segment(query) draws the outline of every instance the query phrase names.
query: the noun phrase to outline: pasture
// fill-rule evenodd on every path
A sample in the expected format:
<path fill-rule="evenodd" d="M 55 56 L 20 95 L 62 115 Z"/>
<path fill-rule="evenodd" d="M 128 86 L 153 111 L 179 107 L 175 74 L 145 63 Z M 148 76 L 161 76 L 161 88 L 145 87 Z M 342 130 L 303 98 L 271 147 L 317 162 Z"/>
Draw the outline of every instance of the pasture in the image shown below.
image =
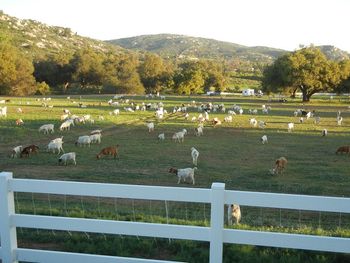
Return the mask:
<path fill-rule="evenodd" d="M 350 102 L 317 99 L 303 106 L 299 101 L 290 101 L 286 103 L 268 102 L 267 97 L 259 98 L 194 96 L 189 97 L 167 96 L 165 100 L 140 96 L 127 96 L 122 99 L 113 100 L 119 102 L 119 106 L 111 106 L 106 102 L 114 96 L 71 96 L 71 98 L 55 97 L 45 103 L 54 107 L 42 107 L 42 98 L 9 98 L 7 117 L 0 117 L 0 170 L 13 172 L 15 178 L 85 181 L 108 183 L 177 186 L 177 176 L 168 172 L 169 167 L 182 168 L 193 167 L 190 148 L 195 147 L 199 152 L 198 164 L 195 173 L 196 184 L 180 183 L 180 187 L 210 187 L 213 182 L 222 182 L 226 184 L 226 189 L 350 197 L 350 155 L 334 154 L 339 146 L 350 145 Z M 324 215 L 295 211 L 275 211 L 268 209 L 243 208 L 241 228 L 262 228 L 287 227 L 287 231 L 306 228 L 330 231 L 328 235 L 342 235 L 349 236 L 350 218 L 345 215 Z M 206 219 L 210 208 L 189 205 L 185 208 L 179 204 L 170 204 L 170 215 L 164 213 L 164 204 L 152 203 L 146 205 L 133 200 L 119 201 L 119 217 L 128 220 L 136 220 L 184 223 L 189 220 L 199 221 L 196 224 L 207 224 Z M 70 206 L 73 213 L 88 217 L 90 213 L 102 216 L 103 211 L 109 212 L 116 207 L 111 200 L 76 200 L 67 198 L 62 206 L 54 196 L 49 199 L 50 207 L 48 212 L 47 197 L 23 195 L 19 195 L 17 200 L 22 210 L 29 213 L 58 214 Z M 58 165 L 58 155 L 46 152 L 46 146 L 51 140 L 63 136 L 63 147 L 66 152 L 77 152 L 77 165 Z M 225 104 L 226 112 L 209 112 L 210 121 L 204 123 L 204 136 L 195 136 L 194 130 L 198 125 L 198 121 L 191 121 L 192 116 L 199 116 L 198 105 L 210 103 L 215 104 Z M 63 109 L 68 109 L 73 114 L 80 116 L 90 114 L 95 123 L 77 124 L 68 131 L 59 131 Z M 132 102 L 141 106 L 143 102 L 147 104 L 163 103 L 168 113 L 161 119 L 156 118 L 154 109 L 130 112 L 123 109 Z M 93 144 L 89 147 L 78 147 L 73 145 L 79 136 L 89 135 L 91 130 L 102 129 L 102 144 Z M 27 158 L 9 158 L 12 148 L 19 145 L 27 146 L 31 144 L 38 145 L 40 149 L 38 154 L 31 155 Z M 97 161 L 96 156 L 102 148 L 119 144 L 119 158 L 115 161 L 110 155 Z M 292 113 L 297 109 L 315 112 L 320 118 L 320 123 L 315 125 L 313 117 L 301 123 Z M 283 155 L 289 161 L 283 175 L 273 175 L 268 171 L 274 166 L 275 160 Z M 234 114 L 232 123 L 223 121 L 228 112 L 236 104 L 243 108 L 243 114 Z M 51 134 L 38 133 L 39 126 L 49 123 L 55 124 L 55 132 Z M 177 143 L 172 140 L 172 135 L 183 129 L 188 131 L 183 143 Z M 190 116 L 187 121 L 182 112 L 173 113 L 173 108 L 185 105 Z M 266 122 L 266 128 L 252 127 L 249 122 L 251 118 Z M 146 122 L 154 122 L 156 129 L 152 132 L 148 132 Z M 339 110 L 343 119 L 342 125 L 337 125 L 336 117 Z M 292 132 L 287 132 L 287 125 L 290 121 L 296 125 Z M 221 125 L 214 126 L 211 121 L 215 117 L 222 121 Z M 271 110 L 266 114 L 262 113 L 262 105 L 270 106 Z M 263 135 L 268 135 L 268 144 L 262 144 L 260 140 Z M 157 138 L 160 133 L 165 133 L 165 140 L 159 142 Z M 120 114 L 115 116 L 109 114 L 116 108 L 120 109 Z M 16 119 L 22 119 L 24 123 L 21 127 L 16 125 Z M 257 109 L 258 113 L 253 115 L 248 113 L 248 109 Z M 320 136 L 323 129 L 328 129 L 328 135 L 324 137 Z M 79 102 L 87 108 L 78 107 Z M 21 108 L 23 112 L 19 113 L 17 108 Z M 152 219 L 146 217 L 153 213 Z M 79 211 L 83 206 L 83 215 Z M 133 212 L 127 212 L 132 206 Z M 116 218 L 112 214 L 108 218 Z"/>

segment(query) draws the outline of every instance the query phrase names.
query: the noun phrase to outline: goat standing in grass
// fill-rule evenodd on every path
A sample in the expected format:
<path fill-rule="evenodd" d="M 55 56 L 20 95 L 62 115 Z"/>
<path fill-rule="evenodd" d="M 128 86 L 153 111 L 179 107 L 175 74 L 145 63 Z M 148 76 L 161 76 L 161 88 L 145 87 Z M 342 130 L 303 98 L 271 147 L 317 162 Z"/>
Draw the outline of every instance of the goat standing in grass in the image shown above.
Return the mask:
<path fill-rule="evenodd" d="M 188 177 L 192 182 L 193 186 L 195 184 L 194 171 L 198 168 L 196 167 L 193 168 L 185 168 L 183 169 L 169 168 L 168 172 L 176 174 L 178 178 L 178 180 L 177 184 L 179 184 L 182 178 L 183 182 L 185 182 Z"/>
<path fill-rule="evenodd" d="M 193 146 L 191 149 L 191 154 L 193 162 L 194 165 L 197 166 L 197 159 L 198 161 L 199 154 L 198 150 L 196 150 Z"/>
<path fill-rule="evenodd" d="M 236 224 L 240 224 L 239 223 L 241 219 L 241 213 L 240 206 L 236 204 L 232 204 L 228 206 L 227 214 L 228 216 L 228 225 L 232 225 L 233 221 L 234 218 L 236 222 Z"/>

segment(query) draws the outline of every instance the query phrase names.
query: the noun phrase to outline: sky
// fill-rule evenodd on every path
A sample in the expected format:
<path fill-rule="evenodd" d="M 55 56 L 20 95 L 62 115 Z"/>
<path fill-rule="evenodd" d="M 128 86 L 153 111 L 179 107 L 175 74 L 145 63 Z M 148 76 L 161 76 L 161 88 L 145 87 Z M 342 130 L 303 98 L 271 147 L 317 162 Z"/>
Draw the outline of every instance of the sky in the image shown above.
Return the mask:
<path fill-rule="evenodd" d="M 101 40 L 108 40 L 142 35 L 166 33 L 208 38 L 235 43 L 248 46 L 265 46 L 290 50 L 298 49 L 300 45 L 332 45 L 350 52 L 349 22 L 350 0 L 344 0 L 97 0 L 0 0 L 0 10 L 9 15 L 24 19 L 32 19 L 49 25 L 66 27 L 80 35 Z"/>

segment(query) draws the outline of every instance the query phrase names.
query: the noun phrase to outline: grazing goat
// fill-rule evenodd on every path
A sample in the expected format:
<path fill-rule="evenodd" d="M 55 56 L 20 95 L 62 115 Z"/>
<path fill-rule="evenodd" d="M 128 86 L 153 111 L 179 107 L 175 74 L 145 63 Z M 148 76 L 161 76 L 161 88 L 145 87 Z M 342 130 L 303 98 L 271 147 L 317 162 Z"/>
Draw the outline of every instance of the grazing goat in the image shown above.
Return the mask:
<path fill-rule="evenodd" d="M 90 135 L 90 139 L 91 143 L 96 143 L 100 144 L 101 142 L 101 133 L 97 133 Z"/>
<path fill-rule="evenodd" d="M 64 153 L 65 153 L 62 146 L 63 144 L 63 142 L 61 141 L 52 141 L 48 144 L 47 149 L 48 152 L 52 151 L 54 154 L 57 149 L 58 151 L 58 155 L 61 151 Z"/>
<path fill-rule="evenodd" d="M 59 164 L 64 163 L 67 167 L 67 162 L 71 161 L 72 162 L 73 162 L 75 166 L 76 164 L 76 153 L 74 152 L 69 152 L 71 153 L 66 153 L 62 155 L 61 156 L 58 160 L 58 161 Z"/>
<path fill-rule="evenodd" d="M 221 125 L 222 124 L 221 120 L 220 120 L 216 117 L 212 119 L 214 120 L 211 122 L 213 122 L 213 126 L 216 127 L 217 125 Z"/>
<path fill-rule="evenodd" d="M 176 174 L 178 178 L 178 180 L 177 184 L 179 184 L 182 178 L 183 182 L 185 182 L 188 177 L 192 182 L 193 186 L 195 184 L 194 171 L 198 168 L 196 167 L 193 168 L 185 168 L 183 169 L 169 168 L 168 172 Z"/>
<path fill-rule="evenodd" d="M 241 213 L 240 206 L 237 204 L 232 204 L 228 206 L 227 214 L 228 216 L 228 225 L 232 225 L 233 223 L 233 219 L 235 219 L 235 223 L 238 225 L 241 219 Z"/>
<path fill-rule="evenodd" d="M 264 129 L 266 125 L 266 122 L 262 121 L 258 121 L 258 124 L 259 128 Z"/>
<path fill-rule="evenodd" d="M 281 157 L 275 161 L 275 166 L 271 171 L 272 175 L 276 175 L 280 174 L 283 175 L 283 172 L 286 167 L 287 163 L 288 163 L 286 158 L 285 157 Z"/>
<path fill-rule="evenodd" d="M 38 153 L 39 147 L 35 145 L 31 145 L 29 146 L 28 146 L 22 149 L 21 154 L 20 152 L 20 156 L 21 158 L 25 157 L 29 157 L 30 153 Z"/>
<path fill-rule="evenodd" d="M 179 131 L 181 132 L 177 132 L 173 134 L 172 139 L 176 142 L 180 142 L 178 143 L 183 142 L 184 142 L 184 135 L 185 135 L 184 131 Z"/>
<path fill-rule="evenodd" d="M 90 132 L 90 135 L 99 134 L 103 133 L 102 132 L 102 130 L 100 129 L 96 129 L 98 130 L 94 130 Z"/>
<path fill-rule="evenodd" d="M 268 140 L 267 135 L 263 135 L 261 138 L 262 145 L 263 144 L 268 143 Z"/>
<path fill-rule="evenodd" d="M 253 119 L 249 119 L 250 125 L 254 127 L 256 127 L 258 122 L 257 121 L 255 118 L 251 118 Z"/>
<path fill-rule="evenodd" d="M 13 148 L 10 156 L 12 158 L 17 158 L 22 151 L 23 147 L 22 145 L 18 146 L 17 146 Z"/>
<path fill-rule="evenodd" d="M 165 139 L 165 135 L 166 134 L 162 133 L 158 135 L 158 140 L 160 141 L 164 141 Z"/>
<path fill-rule="evenodd" d="M 342 146 L 338 148 L 336 152 L 336 154 L 340 153 L 343 154 L 341 153 L 349 154 L 350 152 L 350 146 Z"/>
<path fill-rule="evenodd" d="M 115 145 L 117 146 L 112 146 L 104 148 L 96 155 L 96 158 L 99 159 L 103 156 L 105 156 L 110 155 L 114 157 L 114 159 L 119 158 L 118 151 L 118 149 L 119 145 Z"/>
<path fill-rule="evenodd" d="M 87 145 L 89 147 L 90 147 L 91 141 L 90 136 L 84 135 L 86 136 L 79 136 L 77 141 L 75 143 L 76 146 Z"/>
<path fill-rule="evenodd" d="M 224 122 L 232 122 L 233 119 L 231 115 L 227 116 L 224 117 Z"/>
<path fill-rule="evenodd" d="M 17 127 L 18 126 L 22 126 L 24 123 L 22 119 L 17 119 L 16 122 Z"/>
<path fill-rule="evenodd" d="M 198 161 L 199 154 L 198 150 L 196 150 L 193 146 L 191 149 L 191 154 L 193 162 L 194 165 L 197 166 L 197 159 Z"/>
<path fill-rule="evenodd" d="M 39 129 L 38 131 L 41 132 L 45 133 L 43 134 L 54 133 L 54 124 L 44 124 L 46 125 L 42 125 Z"/>
<path fill-rule="evenodd" d="M 290 131 L 294 130 L 294 123 L 288 123 L 288 132 L 292 132 Z"/>
<path fill-rule="evenodd" d="M 73 119 L 69 119 L 67 120 L 61 124 L 59 129 L 61 130 L 59 131 L 70 130 L 70 126 L 74 123 Z"/>

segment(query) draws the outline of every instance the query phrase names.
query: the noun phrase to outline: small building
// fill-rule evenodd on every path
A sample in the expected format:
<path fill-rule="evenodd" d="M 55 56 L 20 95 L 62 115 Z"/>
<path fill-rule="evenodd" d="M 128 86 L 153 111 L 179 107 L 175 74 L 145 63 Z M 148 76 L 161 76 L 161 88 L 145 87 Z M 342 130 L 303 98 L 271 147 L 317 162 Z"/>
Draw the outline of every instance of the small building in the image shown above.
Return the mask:
<path fill-rule="evenodd" d="M 242 95 L 245 96 L 254 96 L 254 89 L 246 89 L 242 90 Z"/>

